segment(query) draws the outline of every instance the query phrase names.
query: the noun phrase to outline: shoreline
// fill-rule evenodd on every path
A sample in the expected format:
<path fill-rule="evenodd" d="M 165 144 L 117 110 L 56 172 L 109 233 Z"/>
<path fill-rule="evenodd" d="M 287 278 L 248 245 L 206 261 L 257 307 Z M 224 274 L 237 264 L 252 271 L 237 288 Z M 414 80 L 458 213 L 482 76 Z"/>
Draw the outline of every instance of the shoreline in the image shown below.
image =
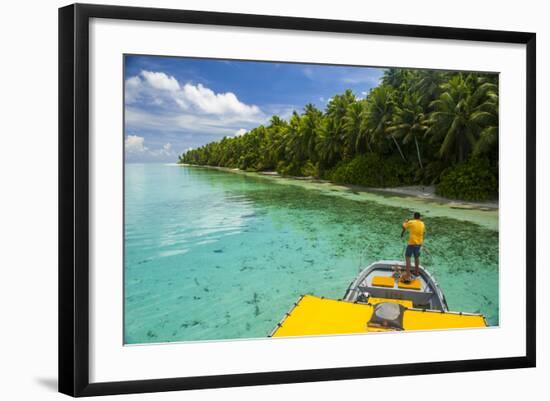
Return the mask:
<path fill-rule="evenodd" d="M 418 185 L 416 186 L 406 186 L 391 188 L 367 188 L 366 190 L 368 191 L 384 193 L 388 193 L 396 195 L 411 196 L 436 202 L 440 202 L 448 205 L 449 207 L 459 209 L 475 209 L 484 211 L 495 210 L 499 209 L 498 201 L 470 201 L 449 199 L 435 194 L 435 186 L 422 186 Z"/>
<path fill-rule="evenodd" d="M 340 196 L 355 200 L 365 200 L 413 210 L 418 210 L 429 216 L 438 217 L 446 217 L 475 223 L 490 229 L 498 231 L 498 214 L 499 208 L 498 201 L 476 202 L 449 199 L 436 195 L 434 186 L 406 186 L 390 188 L 374 188 L 348 184 L 339 184 L 326 180 L 318 179 L 311 177 L 300 177 L 282 176 L 273 171 L 255 172 L 249 172 L 235 168 L 182 164 L 176 164 L 180 166 L 206 168 L 253 177 L 268 179 L 276 183 L 296 185 L 309 189 L 319 190 L 327 195 Z M 430 209 L 425 208 L 430 205 Z"/>
<path fill-rule="evenodd" d="M 401 195 L 407 197 L 413 197 L 446 204 L 453 208 L 488 210 L 499 210 L 498 201 L 469 201 L 449 199 L 435 194 L 435 186 L 424 186 L 420 185 L 393 187 L 386 188 L 368 187 L 351 184 L 341 184 L 335 183 L 329 180 L 318 179 L 313 177 L 304 177 L 282 176 L 274 171 L 268 171 L 251 173 L 265 176 L 281 178 L 286 178 L 317 183 L 324 183 L 348 188 L 355 191 L 396 195 Z M 224 170 L 227 168 L 219 167 L 214 167 L 220 169 Z M 243 171 L 238 169 L 235 172 Z M 199 166 L 202 167 L 211 167 L 209 166 Z"/>

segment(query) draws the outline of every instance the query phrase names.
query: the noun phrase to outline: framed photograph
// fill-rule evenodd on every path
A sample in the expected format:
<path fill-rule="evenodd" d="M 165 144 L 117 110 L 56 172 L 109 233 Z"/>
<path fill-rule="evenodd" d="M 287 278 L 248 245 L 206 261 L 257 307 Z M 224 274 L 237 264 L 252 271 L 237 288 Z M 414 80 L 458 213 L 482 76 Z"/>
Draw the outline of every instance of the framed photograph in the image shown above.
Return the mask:
<path fill-rule="evenodd" d="M 535 363 L 535 33 L 190 11 L 78 4 L 59 9 L 59 391 L 74 396 L 85 396 L 533 367 Z"/>

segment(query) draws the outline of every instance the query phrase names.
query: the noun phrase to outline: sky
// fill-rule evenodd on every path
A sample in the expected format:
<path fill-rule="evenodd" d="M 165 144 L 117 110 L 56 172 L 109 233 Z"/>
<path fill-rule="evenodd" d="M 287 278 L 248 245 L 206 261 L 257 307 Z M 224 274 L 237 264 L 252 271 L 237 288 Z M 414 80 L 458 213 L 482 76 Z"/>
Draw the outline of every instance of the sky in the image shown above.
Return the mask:
<path fill-rule="evenodd" d="M 306 104 L 311 103 L 323 111 L 332 95 L 343 93 L 347 89 L 351 89 L 358 98 L 365 97 L 370 89 L 377 86 L 384 70 L 377 68 L 267 62 L 203 59 L 193 58 L 126 55 L 124 60 L 125 100 L 125 161 L 131 163 L 162 162 L 176 162 L 178 155 L 186 151 L 223 138 L 244 134 L 249 130 L 262 124 L 268 124 L 273 114 L 288 119 L 294 110 L 301 112 Z"/>

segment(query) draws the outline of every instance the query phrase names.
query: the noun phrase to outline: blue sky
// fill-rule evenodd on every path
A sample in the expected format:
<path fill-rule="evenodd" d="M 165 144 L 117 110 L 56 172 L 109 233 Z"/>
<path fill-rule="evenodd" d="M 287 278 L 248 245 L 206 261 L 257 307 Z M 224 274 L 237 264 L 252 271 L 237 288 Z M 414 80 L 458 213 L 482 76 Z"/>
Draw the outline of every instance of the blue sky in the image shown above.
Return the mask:
<path fill-rule="evenodd" d="M 178 155 L 185 151 L 228 136 L 241 135 L 248 130 L 262 124 L 266 124 L 274 113 L 287 120 L 294 110 L 301 111 L 306 104 L 312 103 L 324 111 L 329 98 L 350 88 L 357 97 L 363 97 L 378 84 L 384 70 L 378 68 L 331 66 L 323 65 L 201 59 L 148 56 L 125 56 L 125 157 L 127 162 L 175 162 Z"/>

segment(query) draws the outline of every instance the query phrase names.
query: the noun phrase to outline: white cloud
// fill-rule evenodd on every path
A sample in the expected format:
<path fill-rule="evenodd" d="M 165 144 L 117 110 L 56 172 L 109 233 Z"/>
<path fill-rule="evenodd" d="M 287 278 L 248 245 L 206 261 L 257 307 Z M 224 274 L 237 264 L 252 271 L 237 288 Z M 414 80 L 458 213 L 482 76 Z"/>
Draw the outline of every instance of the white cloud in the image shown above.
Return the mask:
<path fill-rule="evenodd" d="M 125 103 L 133 103 L 138 100 L 141 87 L 141 79 L 137 76 L 129 78 L 125 81 Z"/>
<path fill-rule="evenodd" d="M 177 101 L 180 106 L 186 110 L 191 107 L 198 111 L 209 114 L 220 115 L 237 115 L 247 117 L 257 115 L 261 113 L 260 109 L 255 105 L 248 105 L 241 102 L 234 93 L 230 92 L 222 93 L 216 93 L 210 89 L 205 87 L 201 84 L 195 85 L 187 83 L 179 93 L 178 91 Z"/>
<path fill-rule="evenodd" d="M 171 143 L 167 143 L 162 146 L 162 148 L 156 149 L 149 151 L 150 155 L 156 158 L 161 158 L 173 156 L 175 155 L 174 150 L 173 152 Z"/>
<path fill-rule="evenodd" d="M 151 161 L 167 159 L 173 159 L 176 155 L 171 143 L 166 143 L 159 148 L 153 149 L 145 146 L 145 138 L 138 135 L 128 135 L 125 139 L 125 146 L 126 158 L 131 161 L 134 160 L 142 160 Z"/>
<path fill-rule="evenodd" d="M 165 110 L 178 106 L 173 112 L 184 110 L 188 114 L 202 114 L 225 117 L 239 118 L 243 120 L 257 119 L 261 116 L 265 117 L 258 106 L 246 104 L 238 99 L 237 95 L 231 92 L 217 93 L 201 84 L 194 84 L 190 83 L 180 84 L 176 78 L 161 72 L 147 71 L 143 70 L 140 74 L 127 79 L 125 83 L 126 103 L 131 105 L 139 100 L 158 106 L 162 106 Z"/>
<path fill-rule="evenodd" d="M 126 86 L 129 87 L 135 88 L 139 86 L 141 83 L 141 79 L 137 76 L 133 76 L 135 77 L 131 77 L 126 80 Z"/>
<path fill-rule="evenodd" d="M 126 128 L 130 130 L 150 130 L 177 133 L 190 133 L 225 136 L 232 136 L 239 129 L 245 127 L 251 128 L 269 121 L 269 117 L 263 113 L 259 115 L 246 117 L 240 116 L 225 116 L 187 112 L 181 112 L 181 110 L 156 112 L 150 111 L 131 105 L 127 105 L 125 111 L 125 116 Z"/>
<path fill-rule="evenodd" d="M 169 76 L 162 72 L 155 72 L 142 70 L 141 75 L 150 86 L 155 89 L 168 91 L 173 92 L 180 90 L 180 86 L 177 80 L 173 76 Z"/>
<path fill-rule="evenodd" d="M 142 153 L 148 150 L 148 148 L 144 146 L 144 138 L 137 135 L 128 135 L 125 139 L 125 150 L 130 153 Z"/>
<path fill-rule="evenodd" d="M 273 114 L 285 119 L 289 118 L 296 106 L 285 104 L 276 104 L 266 105 L 264 110 L 255 105 L 246 103 L 239 99 L 236 93 L 228 92 L 216 92 L 203 84 L 179 81 L 165 73 L 146 73 L 142 72 L 125 80 L 125 129 L 136 137 L 141 133 L 155 133 L 154 141 L 147 136 L 146 141 L 141 143 L 143 150 L 136 144 L 137 138 L 127 138 L 127 161 L 148 161 L 173 160 L 182 149 L 190 146 L 197 147 L 206 142 L 243 134 L 258 125 L 267 124 Z M 161 137 L 167 138 L 161 141 Z"/>

